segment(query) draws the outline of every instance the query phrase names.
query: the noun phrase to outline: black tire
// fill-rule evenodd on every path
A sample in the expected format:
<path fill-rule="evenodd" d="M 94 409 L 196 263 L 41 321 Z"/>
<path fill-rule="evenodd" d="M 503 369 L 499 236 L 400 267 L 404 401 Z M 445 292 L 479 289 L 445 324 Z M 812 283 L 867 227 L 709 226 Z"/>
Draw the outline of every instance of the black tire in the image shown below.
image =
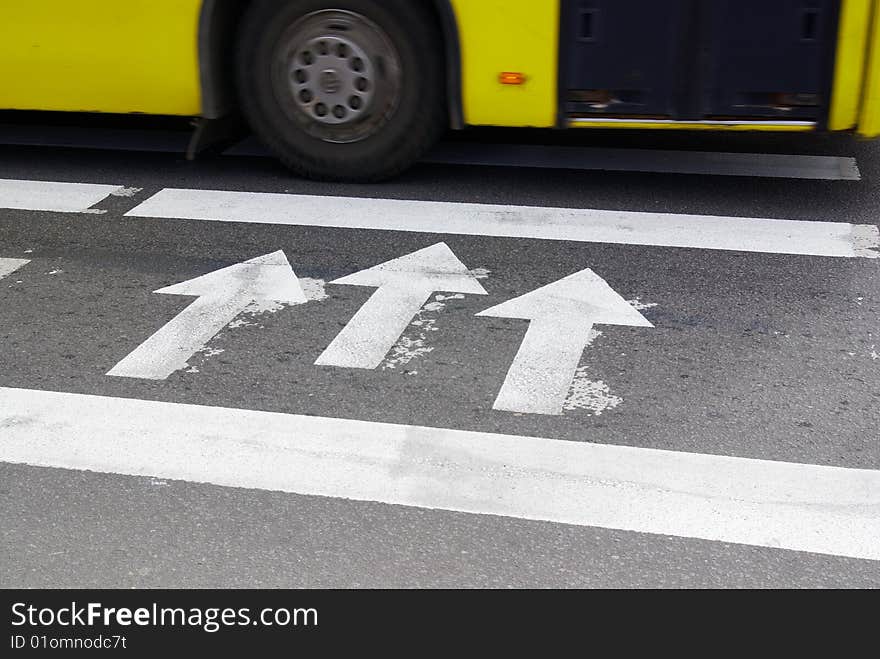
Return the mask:
<path fill-rule="evenodd" d="M 410 0 L 257 0 L 248 9 L 238 37 L 237 54 L 237 85 L 242 112 L 257 136 L 293 171 L 310 179 L 338 181 L 376 181 L 393 177 L 409 167 L 435 142 L 447 124 L 442 38 L 426 2 Z M 377 59 L 366 60 L 376 80 L 369 83 L 370 98 L 357 118 L 347 118 L 344 128 L 328 123 L 327 106 L 309 95 L 344 94 L 343 85 L 356 84 L 368 88 L 364 78 L 350 79 L 358 69 L 351 58 L 351 48 L 342 41 L 307 41 L 308 29 L 317 30 L 336 16 L 359 21 L 353 29 L 338 27 L 340 39 L 359 38 L 350 45 Z M 322 70 L 316 78 L 317 69 L 326 65 L 329 55 L 325 43 L 340 44 L 347 57 L 338 68 Z M 357 110 L 334 105 L 332 112 L 355 114 Z M 322 60 L 309 53 L 320 43 Z M 290 73 L 304 61 L 312 67 Z M 316 90 L 297 88 L 296 84 L 315 85 Z M 363 101 L 355 99 L 350 107 L 359 107 Z M 323 117 L 318 117 L 319 105 L 323 105 Z"/>

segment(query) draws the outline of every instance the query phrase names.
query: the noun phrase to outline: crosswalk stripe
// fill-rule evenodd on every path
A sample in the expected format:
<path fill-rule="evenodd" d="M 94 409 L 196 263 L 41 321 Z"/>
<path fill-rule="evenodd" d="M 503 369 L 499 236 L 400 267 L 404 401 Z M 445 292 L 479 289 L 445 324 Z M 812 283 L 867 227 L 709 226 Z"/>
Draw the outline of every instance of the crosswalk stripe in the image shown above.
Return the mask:
<path fill-rule="evenodd" d="M 0 462 L 172 479 L 236 487 L 278 491 L 695 538 L 875 560 L 880 559 L 880 471 L 792 463 L 455 430 L 68 393 L 0 388 Z"/>
<path fill-rule="evenodd" d="M 0 179 L 0 208 L 26 210 L 62 212 L 85 212 L 93 205 L 102 201 L 110 195 L 122 189 L 121 185 L 111 185 L 24 180 Z"/>
<path fill-rule="evenodd" d="M 343 197 L 184 189 L 164 189 L 129 212 L 128 216 L 384 230 L 624 244 L 819 256 L 877 258 L 880 238 L 877 226 L 832 222 L 622 211 Z"/>

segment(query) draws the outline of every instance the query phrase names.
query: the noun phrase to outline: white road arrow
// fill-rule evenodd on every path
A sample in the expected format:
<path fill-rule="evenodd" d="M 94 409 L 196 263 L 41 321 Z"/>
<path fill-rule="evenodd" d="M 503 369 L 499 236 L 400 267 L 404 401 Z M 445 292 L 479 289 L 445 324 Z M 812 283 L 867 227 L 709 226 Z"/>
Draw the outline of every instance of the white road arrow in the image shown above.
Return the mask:
<path fill-rule="evenodd" d="M 0 258 L 0 280 L 30 262 L 28 259 L 6 258 Z"/>
<path fill-rule="evenodd" d="M 526 334 L 493 407 L 499 410 L 539 414 L 562 414 L 564 402 L 594 324 L 610 324 L 649 327 L 654 326 L 589 268 L 479 313 L 478 316 L 524 319 L 531 321 Z"/>
<path fill-rule="evenodd" d="M 486 291 L 445 243 L 441 242 L 410 254 L 331 282 L 337 284 L 374 287 L 378 289 L 359 310 L 316 361 L 316 365 L 324 365 L 368 369 L 375 369 L 393 347 L 414 317 L 434 292 L 468 293 L 486 295 Z"/>
<path fill-rule="evenodd" d="M 198 296 L 196 300 L 109 371 L 107 375 L 125 377 L 160 380 L 187 365 L 187 360 L 205 345 L 240 313 L 253 304 L 273 302 L 294 305 L 307 302 L 307 298 L 283 251 L 279 251 L 224 268 L 178 284 L 156 290 L 155 293 L 190 296 Z"/>

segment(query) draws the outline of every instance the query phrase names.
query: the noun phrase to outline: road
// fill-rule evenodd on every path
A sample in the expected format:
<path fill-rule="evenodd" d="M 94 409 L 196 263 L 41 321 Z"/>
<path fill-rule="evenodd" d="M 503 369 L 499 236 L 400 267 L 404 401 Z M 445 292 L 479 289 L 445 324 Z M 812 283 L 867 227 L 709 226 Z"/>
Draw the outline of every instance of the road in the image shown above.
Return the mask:
<path fill-rule="evenodd" d="M 827 136 L 479 132 L 450 138 L 433 156 L 394 182 L 371 186 L 314 183 L 292 177 L 249 142 L 218 156 L 187 162 L 173 149 L 174 135 L 3 126 L 0 137 L 0 318 L 0 586 L 25 587 L 880 587 L 880 265 L 876 225 L 880 216 L 880 144 Z"/>

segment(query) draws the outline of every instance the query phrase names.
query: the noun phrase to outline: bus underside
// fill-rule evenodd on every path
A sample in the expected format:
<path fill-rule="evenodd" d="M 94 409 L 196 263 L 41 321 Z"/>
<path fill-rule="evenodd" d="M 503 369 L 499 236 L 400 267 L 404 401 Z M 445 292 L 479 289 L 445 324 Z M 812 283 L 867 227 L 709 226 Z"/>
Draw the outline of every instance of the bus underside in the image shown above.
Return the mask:
<path fill-rule="evenodd" d="M 868 137 L 880 136 L 880 0 L 471 0 L 81 0 L 33 0 L 7 7 L 0 50 L 0 109 L 19 109 L 180 115 L 216 119 L 241 112 L 284 161 L 301 173 L 322 178 L 376 179 L 399 171 L 444 128 L 474 125 L 573 128 L 629 128 L 792 131 L 851 130 Z M 390 167 L 376 168 L 383 158 L 393 161 Z"/>

